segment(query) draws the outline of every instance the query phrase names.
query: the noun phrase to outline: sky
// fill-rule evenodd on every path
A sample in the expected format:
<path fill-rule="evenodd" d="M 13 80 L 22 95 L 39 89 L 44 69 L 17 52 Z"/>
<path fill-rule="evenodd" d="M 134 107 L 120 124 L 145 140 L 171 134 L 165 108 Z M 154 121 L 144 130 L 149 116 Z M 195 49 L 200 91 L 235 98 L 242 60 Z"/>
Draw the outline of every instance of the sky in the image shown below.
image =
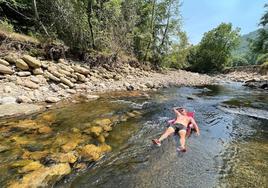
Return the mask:
<path fill-rule="evenodd" d="M 239 32 L 243 35 L 255 30 L 258 29 L 258 24 L 262 15 L 264 14 L 265 9 L 263 8 L 264 4 L 268 2 L 267 0 L 182 0 L 181 12 L 183 19 L 183 29 L 187 32 L 189 39 L 190 43 L 197 44 L 201 39 L 204 33 L 216 27 L 223 22 L 232 23 L 234 27 L 238 27 L 242 30 Z"/>

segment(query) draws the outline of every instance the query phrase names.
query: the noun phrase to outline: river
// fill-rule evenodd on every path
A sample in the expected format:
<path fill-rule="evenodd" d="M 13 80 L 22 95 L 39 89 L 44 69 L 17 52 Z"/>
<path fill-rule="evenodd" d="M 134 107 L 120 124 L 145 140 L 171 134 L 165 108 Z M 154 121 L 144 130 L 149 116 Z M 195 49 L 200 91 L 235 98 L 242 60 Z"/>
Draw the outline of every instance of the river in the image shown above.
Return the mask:
<path fill-rule="evenodd" d="M 74 172 L 56 183 L 53 187 L 120 187 L 124 188 L 141 187 L 219 187 L 268 187 L 268 181 L 267 177 L 268 171 L 268 118 L 267 114 L 268 108 L 268 92 L 263 90 L 251 90 L 238 83 L 223 83 L 217 85 L 202 87 L 174 87 L 142 95 L 114 94 L 104 95 L 97 101 L 72 104 L 62 108 L 46 112 L 56 114 L 56 120 L 53 124 L 53 135 L 49 137 L 39 136 L 32 138 L 41 143 L 59 134 L 68 134 L 72 128 L 83 129 L 84 123 L 100 117 L 107 117 L 120 116 L 122 121 L 119 121 L 113 125 L 113 129 L 110 133 L 105 142 L 112 147 L 112 151 L 107 154 L 97 162 L 92 163 L 85 170 Z M 172 136 L 163 142 L 161 147 L 152 146 L 151 140 L 160 136 L 165 129 L 168 120 L 175 116 L 171 109 L 175 106 L 182 106 L 195 113 L 195 118 L 202 132 L 199 137 L 193 134 L 187 141 L 187 153 L 179 153 L 175 150 L 178 143 L 178 136 Z M 14 157 L 14 150 L 0 153 L 1 162 L 0 171 L 0 185 L 6 185 L 9 179 L 20 178 L 16 170 L 10 170 L 8 164 L 12 164 L 18 158 L 19 154 Z M 140 115 L 135 117 L 122 119 L 123 115 L 137 110 Z M 52 145 L 43 144 L 41 151 Z M 26 118 L 38 119 L 40 114 Z M 11 136 L 2 134 L 2 140 Z M 16 129 L 11 134 L 18 134 Z M 3 124 L 9 123 L 5 120 Z"/>

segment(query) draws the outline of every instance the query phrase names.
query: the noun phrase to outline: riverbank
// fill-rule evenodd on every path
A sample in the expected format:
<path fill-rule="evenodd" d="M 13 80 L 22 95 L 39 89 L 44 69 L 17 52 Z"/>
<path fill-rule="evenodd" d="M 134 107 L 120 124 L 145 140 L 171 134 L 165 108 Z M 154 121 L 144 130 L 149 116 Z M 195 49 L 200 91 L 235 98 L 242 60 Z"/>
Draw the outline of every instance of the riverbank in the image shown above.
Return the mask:
<path fill-rule="evenodd" d="M 135 90 L 143 91 L 154 90 L 171 86 L 179 86 L 183 85 L 190 86 L 206 85 L 212 83 L 215 78 L 205 75 L 179 70 L 174 71 L 170 70 L 159 72 L 132 67 L 128 64 L 119 64 L 109 67 L 102 66 L 91 68 L 88 65 L 64 59 L 60 59 L 56 62 L 42 60 L 26 55 L 10 54 L 0 59 L 0 108 L 6 108 L 4 105 L 23 103 L 39 103 L 47 105 L 47 103 L 56 103 L 65 99 L 69 99 L 75 96 L 82 96 L 89 99 L 98 98 L 97 93 L 116 91 L 122 91 L 126 90 L 130 91 Z"/>

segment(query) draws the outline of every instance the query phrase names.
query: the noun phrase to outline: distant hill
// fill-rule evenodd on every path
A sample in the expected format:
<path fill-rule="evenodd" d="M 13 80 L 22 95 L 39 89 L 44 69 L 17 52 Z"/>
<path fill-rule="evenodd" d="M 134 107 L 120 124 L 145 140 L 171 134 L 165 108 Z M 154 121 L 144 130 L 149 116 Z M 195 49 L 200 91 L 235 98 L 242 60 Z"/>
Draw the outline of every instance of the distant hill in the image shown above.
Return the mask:
<path fill-rule="evenodd" d="M 246 54 L 249 50 L 249 44 L 248 40 L 251 39 L 256 39 L 258 35 L 258 32 L 260 29 L 253 31 L 247 34 L 241 36 L 240 40 L 240 44 L 239 45 L 232 53 L 233 55 L 242 56 Z M 265 28 L 268 30 L 268 27 Z"/>
<path fill-rule="evenodd" d="M 241 36 L 240 41 L 240 43 L 238 47 L 233 51 L 233 55 L 242 56 L 246 54 L 249 50 L 249 44 L 248 40 L 251 39 L 256 39 L 258 35 L 258 31 L 260 30 L 256 30 L 254 31 L 249 33 Z"/>

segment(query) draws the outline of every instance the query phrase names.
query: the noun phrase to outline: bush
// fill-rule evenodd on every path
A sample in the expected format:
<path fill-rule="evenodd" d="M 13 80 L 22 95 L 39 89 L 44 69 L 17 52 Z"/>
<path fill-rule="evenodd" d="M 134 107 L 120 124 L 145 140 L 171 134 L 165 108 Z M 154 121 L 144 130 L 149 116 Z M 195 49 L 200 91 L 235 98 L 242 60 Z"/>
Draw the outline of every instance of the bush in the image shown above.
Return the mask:
<path fill-rule="evenodd" d="M 268 61 L 268 53 L 264 54 L 262 54 L 257 57 L 256 64 L 258 64 L 259 65 L 264 63 Z"/>
<path fill-rule="evenodd" d="M 239 66 L 248 65 L 249 63 L 247 59 L 243 57 L 237 57 L 239 56 L 235 57 L 232 58 L 230 63 L 232 67 Z"/>
<path fill-rule="evenodd" d="M 259 71 L 263 74 L 267 74 L 268 70 L 268 61 L 264 63 L 261 65 L 261 71 Z"/>
<path fill-rule="evenodd" d="M 0 20 L 0 30 L 6 32 L 10 32 L 10 33 L 14 31 L 14 29 L 13 25 L 9 23 L 5 18 L 4 20 Z"/>

